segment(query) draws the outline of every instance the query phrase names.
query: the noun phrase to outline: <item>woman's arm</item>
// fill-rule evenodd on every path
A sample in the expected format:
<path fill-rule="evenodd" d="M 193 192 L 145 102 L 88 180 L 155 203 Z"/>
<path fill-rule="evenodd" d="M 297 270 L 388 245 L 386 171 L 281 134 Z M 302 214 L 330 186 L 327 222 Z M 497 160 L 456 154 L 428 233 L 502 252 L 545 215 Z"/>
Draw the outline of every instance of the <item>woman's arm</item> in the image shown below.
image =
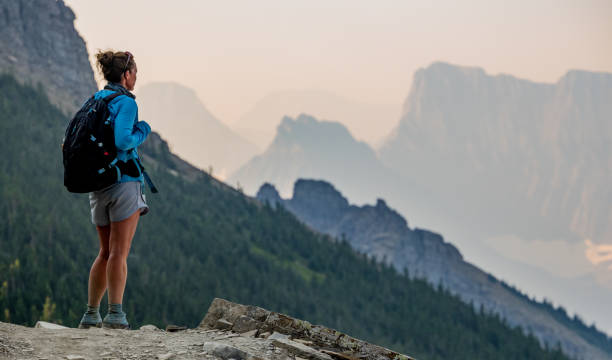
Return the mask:
<path fill-rule="evenodd" d="M 151 131 L 150 126 L 144 121 L 139 121 L 134 127 L 134 123 L 137 113 L 137 106 L 135 101 L 126 96 L 121 98 L 116 102 L 117 110 L 117 114 L 115 118 L 114 127 L 115 141 L 117 148 L 127 151 L 128 150 L 136 147 L 143 143 L 146 138 Z"/>

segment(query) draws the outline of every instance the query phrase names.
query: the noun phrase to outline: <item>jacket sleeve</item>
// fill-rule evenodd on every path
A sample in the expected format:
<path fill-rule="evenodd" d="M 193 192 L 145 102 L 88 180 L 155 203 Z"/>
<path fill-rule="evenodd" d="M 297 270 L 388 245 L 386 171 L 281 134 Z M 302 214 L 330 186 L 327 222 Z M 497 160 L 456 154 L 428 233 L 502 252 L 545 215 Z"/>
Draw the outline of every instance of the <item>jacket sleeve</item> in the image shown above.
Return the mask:
<path fill-rule="evenodd" d="M 125 151 L 136 147 L 143 143 L 146 138 L 151 131 L 150 125 L 143 121 L 135 122 L 137 114 L 137 107 L 136 103 L 133 99 L 125 97 L 121 99 L 116 103 L 117 107 L 117 114 L 115 118 L 114 125 L 115 143 L 118 148 Z"/>

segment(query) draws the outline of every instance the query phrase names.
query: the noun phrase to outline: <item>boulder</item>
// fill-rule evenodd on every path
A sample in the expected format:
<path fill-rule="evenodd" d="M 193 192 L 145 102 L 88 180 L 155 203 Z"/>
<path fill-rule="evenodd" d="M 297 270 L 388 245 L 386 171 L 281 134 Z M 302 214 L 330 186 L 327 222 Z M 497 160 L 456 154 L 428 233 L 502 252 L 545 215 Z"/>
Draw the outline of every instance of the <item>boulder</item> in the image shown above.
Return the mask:
<path fill-rule="evenodd" d="M 214 354 L 213 355 L 225 360 L 229 359 L 242 360 L 246 360 L 250 357 L 246 352 L 235 347 L 225 344 L 217 342 L 205 342 L 202 349 L 206 352 Z"/>

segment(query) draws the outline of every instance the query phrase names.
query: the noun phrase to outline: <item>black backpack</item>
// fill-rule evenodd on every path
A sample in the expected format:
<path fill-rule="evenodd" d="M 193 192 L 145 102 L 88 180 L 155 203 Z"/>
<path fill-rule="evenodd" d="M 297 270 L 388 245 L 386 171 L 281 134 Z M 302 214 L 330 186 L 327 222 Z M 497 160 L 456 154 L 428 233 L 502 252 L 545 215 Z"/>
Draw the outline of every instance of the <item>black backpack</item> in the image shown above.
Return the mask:
<path fill-rule="evenodd" d="M 64 170 L 64 184 L 68 191 L 76 193 L 85 193 L 103 189 L 118 182 L 123 173 L 133 177 L 139 177 L 142 173 L 153 192 L 157 192 L 139 161 L 133 160 L 126 162 L 118 160 L 113 127 L 108 108 L 108 104 L 119 95 L 128 95 L 118 91 L 98 100 L 93 96 L 83 105 L 70 122 L 66 130 L 64 141 L 62 146 Z"/>

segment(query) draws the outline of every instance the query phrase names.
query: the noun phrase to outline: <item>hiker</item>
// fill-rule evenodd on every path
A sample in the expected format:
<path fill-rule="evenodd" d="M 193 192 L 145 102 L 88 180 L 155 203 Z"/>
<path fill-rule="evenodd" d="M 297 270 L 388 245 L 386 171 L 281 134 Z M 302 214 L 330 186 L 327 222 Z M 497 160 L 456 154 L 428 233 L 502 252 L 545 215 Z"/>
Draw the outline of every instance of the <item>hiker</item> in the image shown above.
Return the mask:
<path fill-rule="evenodd" d="M 99 327 L 110 328 L 129 329 L 126 313 L 121 309 L 127 276 L 127 258 L 140 216 L 147 214 L 149 210 L 144 194 L 144 179 L 139 164 L 136 148 L 143 143 L 152 128 L 144 121 L 138 121 L 138 111 L 135 97 L 132 93 L 137 77 L 137 68 L 133 55 L 129 52 L 100 51 L 96 54 L 97 66 L 109 84 L 93 96 L 97 99 L 103 98 L 115 92 L 122 94 L 108 102 L 109 119 L 112 123 L 118 160 L 137 166 L 136 173 L 117 172 L 121 175 L 118 182 L 101 190 L 89 193 L 92 221 L 96 227 L 100 243 L 100 250 L 91 268 L 89 277 L 87 310 L 80 321 L 79 328 Z M 102 321 L 99 311 L 100 302 L 106 290 L 108 290 L 108 313 Z"/>

